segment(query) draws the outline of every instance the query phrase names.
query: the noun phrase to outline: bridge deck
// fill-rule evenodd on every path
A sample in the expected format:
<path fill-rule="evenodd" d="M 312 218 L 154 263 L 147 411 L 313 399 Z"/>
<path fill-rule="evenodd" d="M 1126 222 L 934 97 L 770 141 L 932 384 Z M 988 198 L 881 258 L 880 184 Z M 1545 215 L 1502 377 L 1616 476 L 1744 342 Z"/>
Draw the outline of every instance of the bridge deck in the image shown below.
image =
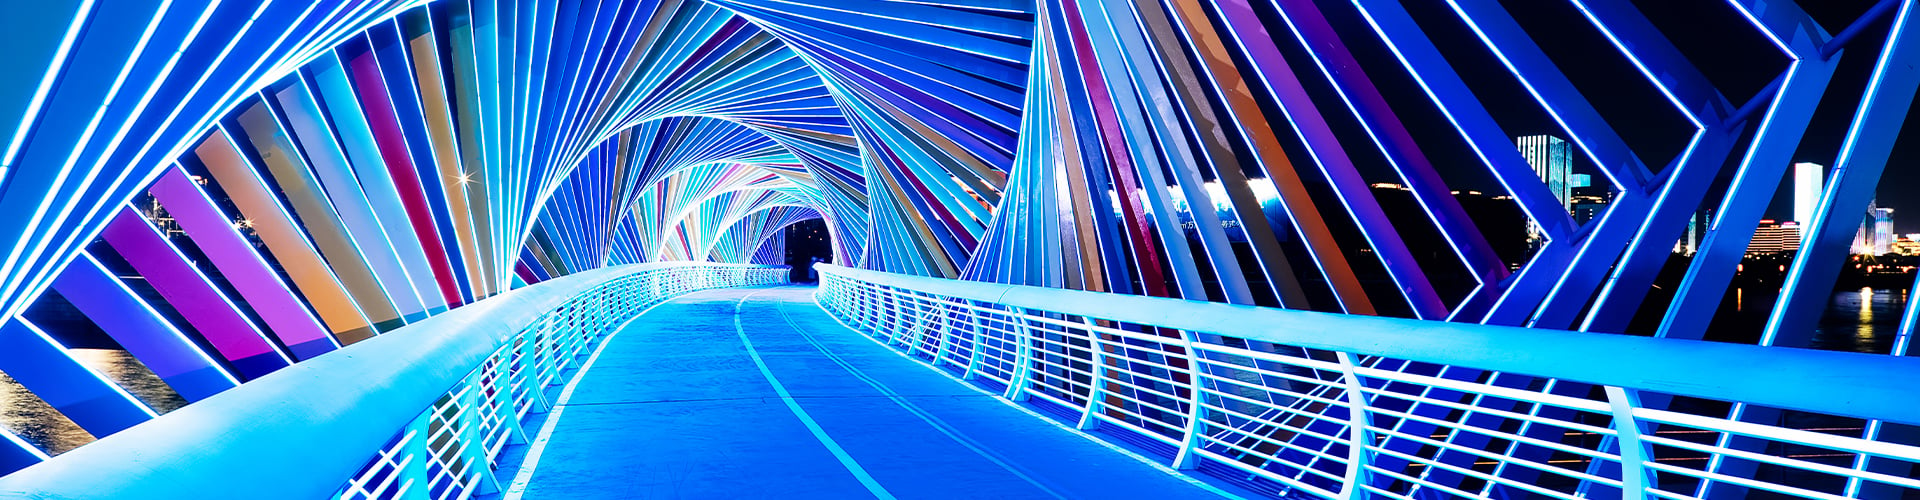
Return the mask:
<path fill-rule="evenodd" d="M 553 431 L 537 452 L 525 498 L 887 498 L 1187 498 L 1211 496 L 1207 490 L 1043 421 L 895 354 L 837 323 L 811 302 L 811 288 L 781 287 L 703 291 L 666 303 L 633 322 L 610 341 L 575 387 L 557 402 Z"/>

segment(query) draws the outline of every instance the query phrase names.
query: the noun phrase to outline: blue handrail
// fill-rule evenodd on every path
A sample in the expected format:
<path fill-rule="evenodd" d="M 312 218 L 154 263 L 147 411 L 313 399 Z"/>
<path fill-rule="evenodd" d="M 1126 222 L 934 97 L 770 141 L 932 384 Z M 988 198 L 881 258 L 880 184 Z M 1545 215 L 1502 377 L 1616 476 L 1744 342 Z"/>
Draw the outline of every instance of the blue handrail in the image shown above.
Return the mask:
<path fill-rule="evenodd" d="M 1903 357 L 1308 312 L 1138 296 L 950 280 L 823 266 L 819 303 L 848 326 L 1012 399 L 1051 408 L 1081 429 L 1099 429 L 1122 442 L 1164 444 L 1173 467 L 1200 471 L 1287 497 L 1414 499 L 1433 494 L 1484 498 L 1496 490 L 1565 499 L 1623 496 L 1678 497 L 1691 486 L 1709 480 L 1795 496 L 1842 498 L 1819 490 L 1838 484 L 1920 490 L 1920 480 L 1881 471 L 1920 466 L 1920 447 L 1879 440 L 1848 417 L 1913 424 L 1917 390 L 1904 382 L 1920 361 Z M 1730 461 L 1777 467 L 1785 473 L 1751 478 L 1723 473 L 1719 463 Z M 1738 410 L 1757 407 L 1807 412 L 1803 417 L 1748 417 Z"/>
<path fill-rule="evenodd" d="M 716 271 L 723 269 L 772 269 L 765 266 L 682 263 L 638 264 L 585 271 L 501 294 L 288 367 L 0 479 L 0 497 L 45 498 L 318 498 L 333 495 L 380 450 L 420 416 L 516 336 L 573 300 L 622 279 L 648 272 L 685 268 Z"/>
<path fill-rule="evenodd" d="M 1909 380 L 1920 371 L 1920 358 L 1567 331 L 1303 311 L 1163 298 L 921 277 L 817 264 L 822 270 L 864 282 L 954 298 L 1057 313 L 1214 334 L 1285 345 L 1492 370 L 1828 414 L 1920 424 L 1920 387 Z"/>

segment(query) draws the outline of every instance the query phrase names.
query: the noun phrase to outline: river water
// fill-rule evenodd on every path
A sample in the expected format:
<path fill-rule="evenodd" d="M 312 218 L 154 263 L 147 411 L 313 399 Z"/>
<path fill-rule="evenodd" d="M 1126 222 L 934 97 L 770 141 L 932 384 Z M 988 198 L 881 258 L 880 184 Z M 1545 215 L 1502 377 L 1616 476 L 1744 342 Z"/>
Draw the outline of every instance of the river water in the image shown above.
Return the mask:
<path fill-rule="evenodd" d="M 0 425 L 51 454 L 59 454 L 96 439 L 27 390 L 10 377 L 0 373 Z M 135 358 L 123 350 L 103 349 L 69 349 L 74 358 L 114 382 L 158 413 L 168 412 L 187 404 L 183 399 Z"/>
<path fill-rule="evenodd" d="M 1877 353 L 1890 353 L 1898 338 L 1900 320 L 1907 301 L 1906 290 L 1869 289 L 1865 288 L 1858 291 L 1836 293 L 1830 302 L 1826 314 L 1812 339 L 1812 347 L 1825 350 Z"/>

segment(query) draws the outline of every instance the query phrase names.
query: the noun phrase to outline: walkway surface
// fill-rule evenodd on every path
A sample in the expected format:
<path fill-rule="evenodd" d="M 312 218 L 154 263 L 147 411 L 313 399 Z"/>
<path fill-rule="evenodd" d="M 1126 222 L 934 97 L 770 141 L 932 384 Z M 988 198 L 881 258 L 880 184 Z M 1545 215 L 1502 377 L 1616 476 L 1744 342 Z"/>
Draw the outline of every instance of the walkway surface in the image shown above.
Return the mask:
<path fill-rule="evenodd" d="M 896 354 L 839 324 L 812 302 L 810 287 L 778 287 L 705 291 L 682 297 L 648 312 L 614 336 L 558 409 L 548 442 L 540 449 L 524 498 L 1205 498 L 1214 496 L 1202 488 L 1038 418 Z"/>

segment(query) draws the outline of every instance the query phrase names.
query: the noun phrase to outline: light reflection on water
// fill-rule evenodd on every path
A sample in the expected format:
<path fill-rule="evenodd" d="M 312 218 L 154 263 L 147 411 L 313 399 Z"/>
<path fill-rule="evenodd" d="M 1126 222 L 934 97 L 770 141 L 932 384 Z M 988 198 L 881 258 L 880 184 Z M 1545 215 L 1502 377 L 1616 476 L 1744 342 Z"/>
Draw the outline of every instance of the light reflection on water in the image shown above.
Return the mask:
<path fill-rule="evenodd" d="M 82 429 L 8 376 L 0 373 L 0 425 L 51 454 L 59 454 L 93 441 L 95 437 Z M 140 362 L 123 350 L 101 349 L 69 349 L 77 361 L 101 374 L 159 413 L 169 412 L 184 405 L 184 400 Z"/>
<path fill-rule="evenodd" d="M 1829 302 L 1826 313 L 1811 339 L 1812 347 L 1819 349 L 1875 353 L 1890 353 L 1898 337 L 1900 319 L 1907 301 L 1906 290 L 1896 290 L 1863 288 L 1856 291 L 1836 292 Z"/>

